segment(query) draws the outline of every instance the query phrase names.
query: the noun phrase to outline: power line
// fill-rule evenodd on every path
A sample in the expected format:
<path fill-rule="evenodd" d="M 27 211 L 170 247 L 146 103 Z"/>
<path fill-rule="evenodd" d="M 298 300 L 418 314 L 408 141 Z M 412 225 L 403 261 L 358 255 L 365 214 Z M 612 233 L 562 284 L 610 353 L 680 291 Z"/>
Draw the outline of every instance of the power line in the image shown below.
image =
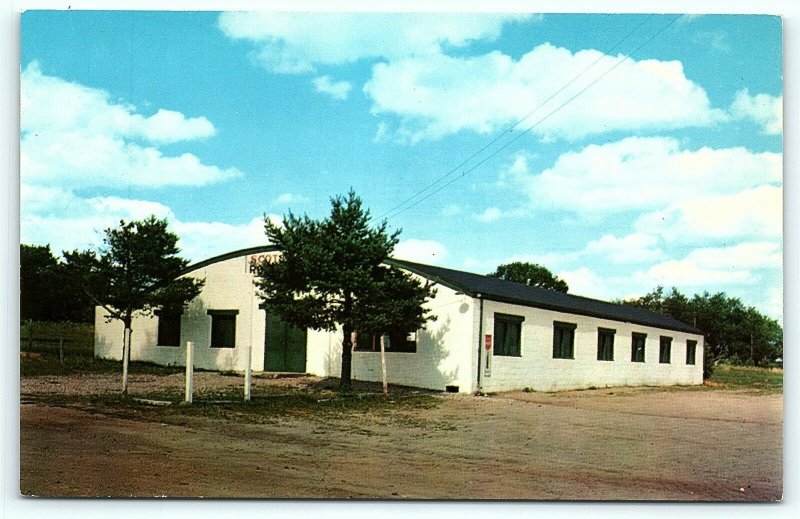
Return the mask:
<path fill-rule="evenodd" d="M 471 167 L 422 198 L 407 206 L 407 204 L 444 180 L 481 153 L 511 132 L 521 123 L 528 118 L 598 63 L 648 21 L 652 14 L 599 58 L 561 87 L 553 94 L 522 118 L 517 121 L 498 136 L 452 169 L 424 188 L 411 196 L 382 215 L 380 219 L 390 219 L 418 205 L 470 173 L 508 147 L 583 93 L 610 73 L 662 33 L 683 15 L 679 15 L 651 36 L 647 40 L 614 64 L 614 65 L 560 105 L 500 147 Z"/>

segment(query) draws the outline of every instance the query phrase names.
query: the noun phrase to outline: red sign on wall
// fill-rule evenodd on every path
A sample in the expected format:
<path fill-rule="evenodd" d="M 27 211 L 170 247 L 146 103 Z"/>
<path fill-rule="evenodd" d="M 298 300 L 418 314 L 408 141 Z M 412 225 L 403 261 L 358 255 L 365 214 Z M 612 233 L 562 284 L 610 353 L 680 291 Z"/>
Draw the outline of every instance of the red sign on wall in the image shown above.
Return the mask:
<path fill-rule="evenodd" d="M 487 351 L 492 349 L 492 335 L 487 334 L 486 336 L 485 334 L 485 348 Z"/>

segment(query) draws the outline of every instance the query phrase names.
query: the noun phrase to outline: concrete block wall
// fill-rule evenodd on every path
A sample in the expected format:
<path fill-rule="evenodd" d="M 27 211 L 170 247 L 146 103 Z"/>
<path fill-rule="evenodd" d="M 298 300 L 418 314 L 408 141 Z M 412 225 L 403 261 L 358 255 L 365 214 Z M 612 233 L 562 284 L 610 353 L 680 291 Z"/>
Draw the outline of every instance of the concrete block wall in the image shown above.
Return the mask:
<path fill-rule="evenodd" d="M 390 383 L 445 391 L 446 386 L 456 386 L 461 393 L 474 391 L 472 362 L 474 309 L 473 299 L 443 286 L 437 286 L 437 295 L 426 304 L 439 316 L 436 321 L 430 322 L 417 334 L 417 348 L 415 353 L 386 352 L 387 379 Z M 322 376 L 340 377 L 341 367 L 341 351 L 342 339 L 340 330 L 330 334 L 315 332 L 309 332 L 308 369 L 310 373 Z M 364 351 L 353 351 L 353 380 L 382 381 L 380 352 Z"/>
<path fill-rule="evenodd" d="M 164 365 L 185 365 L 187 340 L 195 344 L 194 365 L 198 368 L 225 371 L 241 371 L 245 369 L 247 346 L 252 344 L 251 357 L 253 371 L 262 371 L 264 363 L 264 344 L 265 312 L 258 308 L 260 301 L 256 294 L 246 257 L 244 256 L 212 264 L 188 274 L 206 281 L 202 293 L 188 305 L 181 317 L 181 338 L 179 347 L 157 345 L 157 316 L 138 316 L 132 322 L 131 360 L 151 362 Z M 95 357 L 120 360 L 122 356 L 123 324 L 117 320 L 106 322 L 106 312 L 98 306 L 95 318 Z M 211 316 L 207 314 L 207 310 L 237 310 L 235 348 L 210 348 Z"/>
<path fill-rule="evenodd" d="M 548 391 L 597 387 L 652 385 L 701 384 L 703 364 L 703 336 L 609 320 L 487 301 L 484 305 L 484 335 L 494 333 L 494 313 L 503 313 L 524 317 L 521 333 L 521 357 L 492 355 L 490 357 L 490 374 L 483 377 L 483 390 L 488 392 L 514 390 L 529 388 L 540 391 Z M 576 324 L 573 359 L 556 359 L 552 357 L 554 320 Z M 597 334 L 600 327 L 616 330 L 613 361 L 597 361 Z M 646 333 L 645 363 L 631 362 L 632 332 Z M 659 348 L 661 335 L 672 337 L 671 364 L 659 364 Z M 686 365 L 686 340 L 697 340 L 695 365 Z"/>

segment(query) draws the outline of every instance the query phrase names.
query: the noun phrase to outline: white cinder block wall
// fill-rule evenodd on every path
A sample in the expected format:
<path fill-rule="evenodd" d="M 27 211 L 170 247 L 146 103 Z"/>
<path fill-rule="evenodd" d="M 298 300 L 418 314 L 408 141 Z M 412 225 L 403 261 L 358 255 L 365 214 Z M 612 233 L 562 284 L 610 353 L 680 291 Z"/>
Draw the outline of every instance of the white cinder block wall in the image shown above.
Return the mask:
<path fill-rule="evenodd" d="M 472 298 L 437 284 L 437 294 L 426 304 L 438 317 L 437 321 L 429 322 L 417 334 L 416 353 L 386 352 L 387 378 L 390 383 L 445 391 L 446 386 L 456 386 L 461 393 L 474 391 L 472 353 L 477 346 L 473 347 L 474 308 Z M 330 334 L 315 332 L 309 332 L 308 371 L 314 375 L 340 377 L 342 339 L 341 330 Z M 382 381 L 380 352 L 364 351 L 354 351 L 352 370 L 354 380 Z"/>
<path fill-rule="evenodd" d="M 265 312 L 258 308 L 260 301 L 256 294 L 246 255 L 207 265 L 186 275 L 206 280 L 201 294 L 190 303 L 181 318 L 181 347 L 157 345 L 157 317 L 136 317 L 132 323 L 131 360 L 151 362 L 164 365 L 185 365 L 187 340 L 195 344 L 194 365 L 199 369 L 244 371 L 247 348 L 251 344 L 252 371 L 262 371 L 264 363 Z M 106 311 L 97 307 L 95 319 L 95 357 L 120 360 L 122 356 L 123 326 L 120 320 L 106 321 Z M 207 310 L 237 310 L 235 348 L 210 348 L 211 316 L 207 314 Z"/>
<path fill-rule="evenodd" d="M 483 377 L 483 391 L 490 392 L 529 388 L 539 391 L 548 391 L 597 387 L 648 385 L 702 384 L 703 363 L 703 336 L 627 323 L 489 301 L 484 302 L 484 335 L 494 334 L 494 313 L 502 313 L 524 317 L 521 332 L 521 357 L 491 355 L 489 375 Z M 554 320 L 576 324 L 574 346 L 574 359 L 553 359 L 553 324 Z M 613 361 L 597 361 L 598 327 L 616 329 Z M 646 333 L 645 363 L 631 362 L 632 332 Z M 659 364 L 660 339 L 661 335 L 672 337 L 671 364 Z M 695 365 L 686 365 L 686 340 L 697 340 Z"/>

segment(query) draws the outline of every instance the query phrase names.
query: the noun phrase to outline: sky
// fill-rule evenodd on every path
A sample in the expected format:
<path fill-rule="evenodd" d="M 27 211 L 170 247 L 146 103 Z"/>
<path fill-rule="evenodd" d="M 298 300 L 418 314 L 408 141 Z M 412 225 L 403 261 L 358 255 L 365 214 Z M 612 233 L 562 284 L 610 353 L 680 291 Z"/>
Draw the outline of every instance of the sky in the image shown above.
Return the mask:
<path fill-rule="evenodd" d="M 152 214 L 168 219 L 185 256 L 194 261 L 264 242 L 263 217 L 279 220 L 289 211 L 321 219 L 329 213 L 331 197 L 355 190 L 377 222 L 387 218 L 390 229 L 402 229 L 395 256 L 484 274 L 509 261 L 539 262 L 567 281 L 571 293 L 608 300 L 640 296 L 663 284 L 688 294 L 723 291 L 781 321 L 783 309 L 783 155 L 781 19 L 762 15 L 447 14 L 88 11 L 28 11 L 22 14 L 20 52 L 20 241 L 27 244 L 49 244 L 54 251 L 101 247 L 104 228 Z"/>

